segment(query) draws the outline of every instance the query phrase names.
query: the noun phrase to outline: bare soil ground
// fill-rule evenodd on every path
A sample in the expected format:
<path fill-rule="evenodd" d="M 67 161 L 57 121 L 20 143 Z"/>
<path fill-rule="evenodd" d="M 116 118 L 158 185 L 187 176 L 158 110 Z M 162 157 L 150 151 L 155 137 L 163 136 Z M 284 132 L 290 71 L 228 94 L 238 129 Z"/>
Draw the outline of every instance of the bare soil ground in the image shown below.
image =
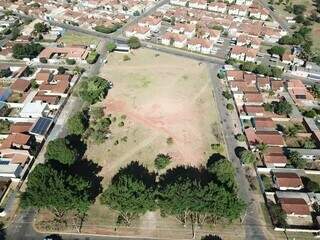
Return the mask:
<path fill-rule="evenodd" d="M 160 55 L 153 51 L 142 49 L 130 54 L 130 61 L 123 61 L 123 54 L 115 53 L 109 55 L 108 62 L 101 71 L 103 77 L 113 82 L 114 86 L 104 102 L 105 112 L 116 118 L 111 127 L 112 139 L 108 140 L 103 144 L 88 146 L 87 157 L 96 161 L 103 166 L 102 174 L 107 182 L 121 166 L 122 167 L 134 160 L 141 162 L 151 169 L 153 168 L 153 161 L 158 153 L 167 153 L 173 158 L 170 167 L 183 164 L 197 166 L 204 164 L 212 152 L 210 144 L 217 143 L 222 141 L 221 131 L 216 108 L 211 91 L 211 85 L 205 64 L 190 60 L 161 53 Z M 118 126 L 123 122 L 124 126 Z M 122 139 L 126 137 L 126 142 Z"/>

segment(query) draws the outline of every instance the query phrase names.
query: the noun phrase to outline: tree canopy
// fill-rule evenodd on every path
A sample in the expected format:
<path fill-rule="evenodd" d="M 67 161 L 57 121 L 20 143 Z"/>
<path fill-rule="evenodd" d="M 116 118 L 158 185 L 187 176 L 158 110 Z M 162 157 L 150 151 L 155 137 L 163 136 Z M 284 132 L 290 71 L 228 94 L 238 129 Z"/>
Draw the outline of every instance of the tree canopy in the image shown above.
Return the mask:
<path fill-rule="evenodd" d="M 252 152 L 249 150 L 245 150 L 241 152 L 240 155 L 241 161 L 245 164 L 251 164 L 256 162 L 256 157 L 253 152 Z"/>
<path fill-rule="evenodd" d="M 136 162 L 133 162 L 126 167 L 121 169 L 113 179 L 112 178 L 112 183 L 108 187 L 103 193 L 101 197 L 101 202 L 119 213 L 121 219 L 119 219 L 123 221 L 128 225 L 130 225 L 131 221 L 136 217 L 147 212 L 149 210 L 155 209 L 155 179 L 150 174 L 146 168 L 140 165 Z"/>
<path fill-rule="evenodd" d="M 87 122 L 83 112 L 78 112 L 76 113 L 68 119 L 67 123 L 67 127 L 69 134 L 81 135 L 86 131 L 87 127 Z"/>
<path fill-rule="evenodd" d="M 283 101 L 276 102 L 274 105 L 274 112 L 280 115 L 288 115 L 292 112 L 292 108 L 291 104 L 287 101 L 285 100 L 281 100 Z"/>
<path fill-rule="evenodd" d="M 97 76 L 93 76 L 82 82 L 80 86 L 79 93 L 80 97 L 85 101 L 91 104 L 93 104 L 104 99 L 106 96 L 110 87 L 110 86 L 107 80 L 103 78 Z"/>
<path fill-rule="evenodd" d="M 58 171 L 48 164 L 38 164 L 30 174 L 28 180 L 26 191 L 22 194 L 21 203 L 23 207 L 45 208 L 51 210 L 57 218 L 62 218 L 68 210 L 73 210 L 79 212 L 83 212 L 87 210 L 90 204 L 89 195 L 90 183 L 79 176 L 74 176 L 62 171 Z"/>
<path fill-rule="evenodd" d="M 284 47 L 278 46 L 274 46 L 272 47 L 268 50 L 269 54 L 273 55 L 274 54 L 281 56 L 285 53 L 286 49 Z"/>
<path fill-rule="evenodd" d="M 166 168 L 171 162 L 171 157 L 167 154 L 158 154 L 154 161 L 155 167 L 158 171 L 159 170 Z"/>
<path fill-rule="evenodd" d="M 51 160 L 55 160 L 63 164 L 70 165 L 74 163 L 76 159 L 76 154 L 75 150 L 71 149 L 66 139 L 64 138 L 59 138 L 49 142 L 47 146 L 45 155 L 46 159 Z"/>
<path fill-rule="evenodd" d="M 134 37 L 130 37 L 128 40 L 128 44 L 130 48 L 135 49 L 140 48 L 141 46 L 140 40 L 136 37 L 132 36 Z"/>
<path fill-rule="evenodd" d="M 36 23 L 34 26 L 34 31 L 37 33 L 43 33 L 48 31 L 48 28 L 46 24 L 42 22 L 38 22 L 40 23 Z"/>
<path fill-rule="evenodd" d="M 41 45 L 37 43 L 33 43 L 25 44 L 18 43 L 13 46 L 13 57 L 17 59 L 29 58 L 31 59 L 36 58 L 43 49 L 44 47 Z"/>
<path fill-rule="evenodd" d="M 299 152 L 295 151 L 291 151 L 288 156 L 288 158 L 290 162 L 295 168 L 304 169 L 306 165 L 307 162 L 306 161 Z"/>

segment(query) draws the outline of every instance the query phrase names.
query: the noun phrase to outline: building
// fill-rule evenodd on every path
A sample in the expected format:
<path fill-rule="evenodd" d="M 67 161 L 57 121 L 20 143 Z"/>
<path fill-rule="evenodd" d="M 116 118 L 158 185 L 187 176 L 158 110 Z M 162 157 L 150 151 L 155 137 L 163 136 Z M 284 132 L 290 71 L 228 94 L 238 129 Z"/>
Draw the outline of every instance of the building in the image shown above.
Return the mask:
<path fill-rule="evenodd" d="M 288 217 L 289 216 L 302 216 L 300 217 L 309 216 L 310 214 L 310 210 L 308 205 L 304 199 L 300 198 L 279 198 L 278 201 L 282 209 Z"/>
<path fill-rule="evenodd" d="M 29 118 L 37 118 L 42 117 L 47 115 L 48 108 L 48 104 L 47 103 L 37 102 L 30 102 L 32 103 L 27 103 L 22 109 L 20 112 L 20 117 Z"/>
<path fill-rule="evenodd" d="M 304 186 L 300 177 L 297 173 L 293 172 L 280 172 L 276 171 L 278 172 L 272 172 L 272 177 L 276 188 L 280 190 L 299 190 L 303 189 Z"/>

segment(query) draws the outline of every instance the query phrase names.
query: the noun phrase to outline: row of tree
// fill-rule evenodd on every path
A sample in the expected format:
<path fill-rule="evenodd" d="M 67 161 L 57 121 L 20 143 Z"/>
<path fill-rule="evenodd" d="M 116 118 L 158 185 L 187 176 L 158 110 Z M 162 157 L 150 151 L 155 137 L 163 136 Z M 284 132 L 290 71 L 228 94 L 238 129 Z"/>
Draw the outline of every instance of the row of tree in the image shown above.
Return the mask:
<path fill-rule="evenodd" d="M 129 225 L 131 224 L 132 220 L 148 211 L 160 210 L 163 216 L 171 215 L 184 225 L 190 225 L 193 229 L 197 225 L 201 225 L 208 222 L 215 223 L 219 220 L 231 221 L 237 219 L 243 211 L 245 207 L 244 202 L 237 197 L 237 186 L 234 177 L 235 171 L 231 163 L 224 158 L 215 156 L 209 160 L 207 168 L 200 169 L 191 167 L 181 166 L 176 167 L 157 177 L 155 173 L 151 172 L 146 168 L 137 162 L 131 162 L 128 166 L 121 168 L 117 174 L 112 179 L 111 183 L 103 193 L 101 197 L 101 202 L 119 213 L 119 221 Z"/>

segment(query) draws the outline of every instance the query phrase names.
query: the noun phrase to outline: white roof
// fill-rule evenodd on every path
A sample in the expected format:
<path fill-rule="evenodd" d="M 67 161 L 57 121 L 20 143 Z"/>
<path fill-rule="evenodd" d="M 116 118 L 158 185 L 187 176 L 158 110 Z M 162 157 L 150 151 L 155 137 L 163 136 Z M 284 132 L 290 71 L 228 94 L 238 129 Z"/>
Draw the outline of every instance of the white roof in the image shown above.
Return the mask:
<path fill-rule="evenodd" d="M 4 165 L 0 165 L 0 174 L 14 174 L 17 170 L 20 165 L 21 164 L 2 164 Z"/>
<path fill-rule="evenodd" d="M 20 113 L 20 116 L 31 115 L 41 115 L 46 108 L 48 104 L 47 103 L 43 103 L 36 101 L 38 102 L 33 102 L 25 104 L 25 105 L 22 109 Z"/>

